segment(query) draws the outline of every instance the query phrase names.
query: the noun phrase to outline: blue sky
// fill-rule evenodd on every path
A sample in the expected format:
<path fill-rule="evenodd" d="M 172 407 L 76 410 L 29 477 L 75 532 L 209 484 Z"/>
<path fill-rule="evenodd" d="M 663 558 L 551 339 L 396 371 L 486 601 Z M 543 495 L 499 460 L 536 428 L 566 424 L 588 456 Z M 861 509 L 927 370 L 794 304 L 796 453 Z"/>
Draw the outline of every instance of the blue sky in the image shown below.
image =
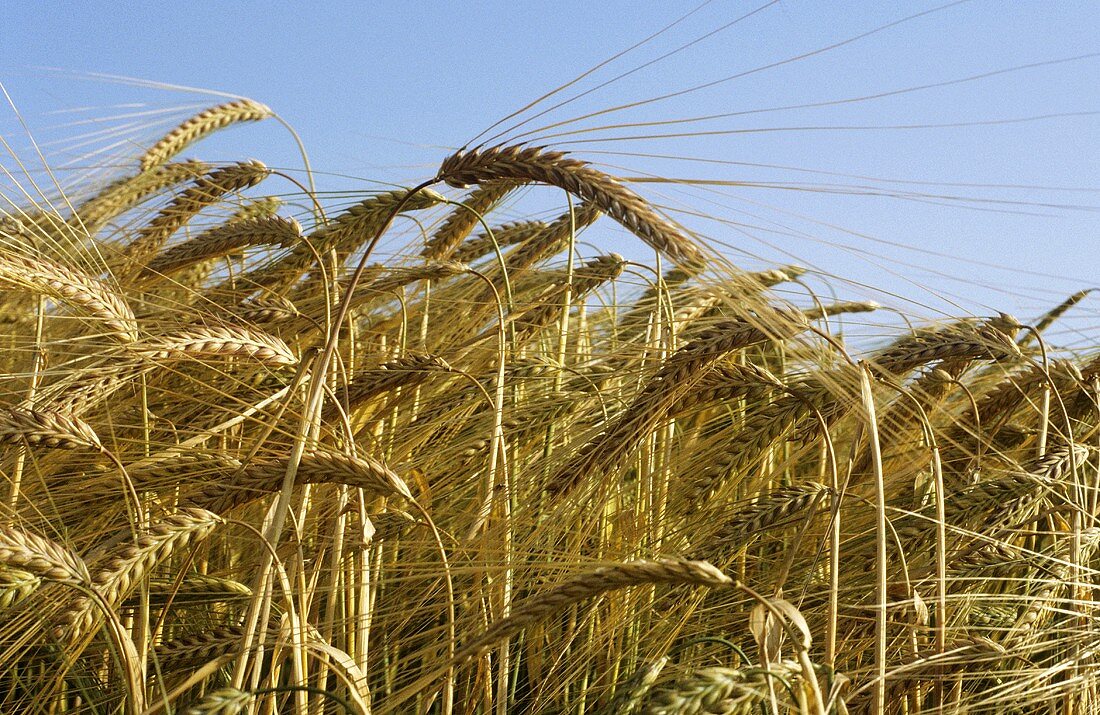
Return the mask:
<path fill-rule="evenodd" d="M 577 122 L 567 128 L 668 120 L 833 102 L 948 82 L 952 84 L 848 103 L 742 114 L 696 123 L 613 129 L 547 139 L 620 174 L 748 183 L 752 186 L 638 186 L 692 228 L 727 245 L 735 262 L 755 269 L 770 262 L 800 262 L 852 281 L 830 283 L 841 298 L 874 297 L 924 315 L 1005 307 L 1025 319 L 1094 282 L 1100 195 L 1100 57 L 1081 57 L 1100 51 L 1100 2 L 970 1 L 941 9 L 798 61 L 784 62 L 946 3 L 809 0 L 776 3 L 662 60 L 643 66 L 767 3 L 713 0 L 662 35 L 571 88 L 576 95 L 629 70 L 637 71 L 529 123 L 532 128 L 741 74 L 710 88 Z M 364 188 L 377 181 L 401 183 L 429 177 L 441 158 L 511 112 L 700 6 L 698 2 L 333 2 L 329 3 L 199 2 L 187 3 L 12 3 L 0 28 L 0 78 L 53 164 L 89 162 L 85 154 L 130 122 L 124 115 L 174 107 L 163 128 L 185 115 L 183 108 L 216 103 L 210 95 L 154 89 L 94 78 L 93 74 L 122 75 L 252 97 L 273 107 L 301 134 L 326 189 Z M 254 156 L 272 165 L 300 166 L 293 143 L 282 127 L 261 125 L 229 131 L 198 153 L 208 159 Z M 0 130 L 26 159 L 29 151 L 12 110 L 0 107 Z M 604 250 L 636 251 L 627 237 L 612 230 L 593 237 Z M 1088 301 L 1065 324 L 1083 329 L 1098 313 Z M 146 117 L 144 139 L 160 128 Z M 707 216 L 675 213 L 686 206 Z"/>

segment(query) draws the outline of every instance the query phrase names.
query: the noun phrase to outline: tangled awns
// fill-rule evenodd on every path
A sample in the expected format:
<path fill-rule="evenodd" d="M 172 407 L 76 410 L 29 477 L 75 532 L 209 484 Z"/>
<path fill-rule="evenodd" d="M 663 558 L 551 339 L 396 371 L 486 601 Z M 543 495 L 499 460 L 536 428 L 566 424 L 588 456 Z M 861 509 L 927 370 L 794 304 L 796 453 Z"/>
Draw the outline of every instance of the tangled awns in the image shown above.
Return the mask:
<path fill-rule="evenodd" d="M 267 106 L 241 99 L 195 114 L 110 178 L 67 187 L 64 198 L 0 211 L 0 399 L 0 711 L 14 713 L 669 713 L 1028 712 L 1097 711 L 1096 565 L 1100 555 L 1097 440 L 1100 357 L 1047 351 L 1042 332 L 1084 295 L 1075 295 L 1031 326 L 1004 314 L 917 324 L 865 348 L 845 340 L 838 316 L 877 308 L 869 302 L 796 304 L 775 290 L 803 274 L 796 265 L 752 272 L 737 269 L 620 180 L 573 155 L 531 145 L 491 146 L 454 153 L 421 185 L 331 200 L 255 160 L 215 165 L 179 157 L 215 130 L 272 116 Z M 648 264 L 597 251 L 577 237 L 601 223 L 635 239 Z M 517 219 L 517 196 L 551 186 L 560 215 Z M 419 226 L 404 247 L 392 248 L 395 226 Z"/>

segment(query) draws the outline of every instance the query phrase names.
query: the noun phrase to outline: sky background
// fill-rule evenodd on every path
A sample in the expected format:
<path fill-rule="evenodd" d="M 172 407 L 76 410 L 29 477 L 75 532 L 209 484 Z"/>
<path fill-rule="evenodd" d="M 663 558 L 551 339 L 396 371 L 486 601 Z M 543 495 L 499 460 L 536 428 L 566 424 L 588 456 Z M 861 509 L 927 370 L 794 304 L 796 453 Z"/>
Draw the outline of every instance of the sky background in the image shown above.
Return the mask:
<path fill-rule="evenodd" d="M 668 31 L 589 76 L 557 98 L 584 95 L 505 134 L 505 139 L 543 142 L 572 150 L 618 175 L 676 177 L 737 185 L 637 185 L 638 190 L 749 269 L 794 262 L 814 268 L 808 284 L 828 297 L 872 298 L 924 317 L 1005 309 L 1029 319 L 1078 289 L 1095 286 L 1100 219 L 1100 56 L 1100 3 L 1060 1 L 881 2 L 799 1 L 625 2 L 336 2 L 312 4 L 196 1 L 187 4 L 126 2 L 10 3 L 0 29 L 0 78 L 19 112 L 0 105 L 0 132 L 41 181 L 21 118 L 55 169 L 122 168 L 150 141 L 190 113 L 223 100 L 208 93 L 134 85 L 100 75 L 122 76 L 251 97 L 272 107 L 301 135 L 324 190 L 364 190 L 428 179 L 446 155 L 513 111 L 686 15 Z M 192 153 L 205 159 L 259 158 L 271 166 L 302 167 L 290 133 L 275 122 L 229 130 Z M 652 260 L 630 237 L 603 222 L 584 237 L 596 247 Z M 1058 336 L 1068 346 L 1100 316 L 1100 293 L 1068 315 Z M 551 124 L 704 84 L 707 88 L 550 128 Z M 527 199 L 552 216 L 562 209 L 560 195 L 536 194 Z M 607 126 L 676 120 L 722 114 L 712 120 L 654 126 Z M 923 11 L 923 15 L 859 38 L 863 34 Z M 582 127 L 598 131 L 552 137 Z"/>

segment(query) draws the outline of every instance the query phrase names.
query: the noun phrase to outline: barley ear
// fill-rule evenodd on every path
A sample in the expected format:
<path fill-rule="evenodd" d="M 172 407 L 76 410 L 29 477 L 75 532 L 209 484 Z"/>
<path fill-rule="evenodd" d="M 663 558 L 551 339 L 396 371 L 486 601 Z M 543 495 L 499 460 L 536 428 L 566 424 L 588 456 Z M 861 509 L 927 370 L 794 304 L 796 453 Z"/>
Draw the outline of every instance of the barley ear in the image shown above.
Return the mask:
<path fill-rule="evenodd" d="M 643 199 L 614 178 L 592 168 L 585 162 L 567 157 L 563 152 L 549 151 L 540 147 L 499 146 L 491 148 L 457 152 L 442 163 L 438 178 L 458 188 L 490 181 L 507 180 L 542 183 L 556 186 L 594 204 L 652 247 L 683 268 L 698 271 L 706 265 L 702 252 L 674 226 L 660 215 Z"/>
<path fill-rule="evenodd" d="M 140 165 L 143 171 L 147 171 L 168 161 L 182 151 L 189 145 L 218 130 L 237 123 L 260 121 L 273 115 L 272 111 L 265 105 L 246 99 L 227 103 L 205 110 L 183 122 L 146 151 L 140 159 Z"/>

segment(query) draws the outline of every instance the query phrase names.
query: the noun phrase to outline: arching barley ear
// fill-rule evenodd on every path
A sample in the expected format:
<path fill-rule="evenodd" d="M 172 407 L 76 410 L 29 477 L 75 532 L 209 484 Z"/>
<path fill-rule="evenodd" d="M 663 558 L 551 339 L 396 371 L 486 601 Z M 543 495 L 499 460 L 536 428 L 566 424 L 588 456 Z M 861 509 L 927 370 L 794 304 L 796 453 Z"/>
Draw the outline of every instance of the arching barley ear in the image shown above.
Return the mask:
<path fill-rule="evenodd" d="M 19 254 L 11 249 L 0 251 L 0 287 L 28 290 L 59 301 L 92 318 L 99 320 L 115 338 L 125 341 L 135 340 L 137 327 L 134 313 L 124 298 L 103 282 L 76 269 L 67 267 L 46 258 Z"/>
<path fill-rule="evenodd" d="M 674 226 L 660 215 L 642 198 L 609 175 L 591 168 L 586 162 L 566 157 L 566 153 L 519 145 L 461 151 L 447 158 L 440 167 L 439 179 L 459 188 L 488 181 L 508 180 L 549 184 L 563 189 L 594 204 L 656 250 L 683 268 L 700 272 L 707 264 L 701 251 Z"/>
<path fill-rule="evenodd" d="M 346 405 L 349 410 L 353 410 L 360 405 L 401 388 L 408 389 L 424 383 L 435 374 L 452 372 L 453 368 L 443 359 L 433 355 L 412 354 L 384 363 L 377 368 L 357 373 L 337 395 L 346 396 Z M 327 421 L 336 419 L 339 413 L 337 405 L 328 404 L 322 414 L 322 420 Z"/>
<path fill-rule="evenodd" d="M 273 289 L 277 284 L 286 287 L 294 285 L 294 294 L 306 292 L 314 299 L 323 294 L 320 272 L 315 264 L 316 256 L 334 253 L 338 262 L 342 262 L 364 243 L 372 239 L 394 210 L 400 205 L 403 213 L 422 210 L 443 202 L 446 198 L 432 190 L 423 187 L 410 196 L 410 189 L 400 189 L 374 194 L 356 203 L 319 225 L 302 241 L 296 242 L 289 253 L 275 261 L 249 271 L 243 276 L 216 288 L 215 292 L 227 290 L 230 284 L 241 284 L 250 292 L 262 289 Z M 303 272 L 314 269 L 303 277 Z"/>
<path fill-rule="evenodd" d="M 244 629 L 236 625 L 230 626 L 219 626 L 171 638 L 157 645 L 154 656 L 162 669 L 166 672 L 182 672 L 200 667 L 210 662 L 239 651 L 244 634 Z M 260 637 L 263 644 L 271 643 L 277 638 L 279 630 L 276 624 Z"/>
<path fill-rule="evenodd" d="M 165 163 L 185 149 L 189 145 L 218 130 L 237 123 L 259 121 L 273 116 L 273 112 L 267 106 L 247 99 L 227 103 L 205 110 L 183 122 L 146 151 L 140 159 L 141 170 L 146 171 Z"/>
<path fill-rule="evenodd" d="M 378 460 L 364 456 L 353 457 L 322 449 L 304 453 L 298 466 L 297 481 L 302 484 L 337 483 L 364 490 L 367 494 L 412 499 L 412 493 L 403 478 Z M 188 502 L 217 513 L 225 512 L 279 490 L 286 472 L 286 459 L 258 459 L 227 474 L 220 480 L 198 485 L 187 493 Z"/>
<path fill-rule="evenodd" d="M 173 554 L 208 537 L 223 521 L 218 515 L 200 509 L 182 509 L 156 518 L 154 523 L 113 547 L 108 547 L 88 558 L 91 586 L 109 607 L 118 608 L 123 601 L 147 576 L 150 571 Z M 55 635 L 62 639 L 75 640 L 101 622 L 102 614 L 95 600 L 85 595 L 77 595 L 62 611 L 54 628 Z"/>
<path fill-rule="evenodd" d="M 0 564 L 25 571 L 45 579 L 65 583 L 85 585 L 90 584 L 90 577 L 87 565 L 77 554 L 49 539 L 16 527 L 0 525 Z"/>
<path fill-rule="evenodd" d="M 94 235 L 113 219 L 167 189 L 199 177 L 210 171 L 211 167 L 202 161 L 187 160 L 153 167 L 134 176 L 123 178 L 111 183 L 78 205 L 69 221 Z"/>
<path fill-rule="evenodd" d="M 400 189 L 377 194 L 352 206 L 334 217 L 326 224 L 317 228 L 309 238 L 319 251 L 335 250 L 339 254 L 347 254 L 371 239 L 389 218 L 390 214 L 400 205 L 402 212 L 422 210 L 444 202 L 445 198 L 437 192 L 427 188 L 422 188 L 413 193 L 408 189 Z"/>
<path fill-rule="evenodd" d="M 694 389 L 710 367 L 730 353 L 772 340 L 784 340 L 801 332 L 807 326 L 801 314 L 790 309 L 759 315 L 754 322 L 764 326 L 740 320 L 724 321 L 712 326 L 668 358 L 644 386 L 619 417 L 597 436 L 580 447 L 565 464 L 552 472 L 546 483 L 547 490 L 555 494 L 567 493 L 591 475 L 613 471 L 639 442 L 649 434 L 660 420 L 665 419 L 689 391 Z"/>
<path fill-rule="evenodd" d="M 536 232 L 520 241 L 517 247 L 507 258 L 507 267 L 510 272 L 524 270 L 529 268 L 567 248 L 572 237 L 595 222 L 603 213 L 593 202 L 585 201 L 571 211 L 565 212 L 541 231 Z"/>
<path fill-rule="evenodd" d="M 757 495 L 751 503 L 734 510 L 732 514 L 722 516 L 722 523 L 715 535 L 720 543 L 714 544 L 715 548 L 725 548 L 728 552 L 739 548 L 747 541 L 770 529 L 783 527 L 802 520 L 805 512 L 823 507 L 827 499 L 833 496 L 829 487 L 812 482 L 782 487 Z"/>
<path fill-rule="evenodd" d="M 1022 354 L 1014 339 L 1019 323 L 1009 316 L 1003 315 L 983 322 L 963 321 L 933 329 L 915 331 L 873 356 L 872 363 L 875 369 L 897 375 L 902 375 L 915 368 L 931 362 L 957 359 L 1007 361 L 1020 358 Z"/>
<path fill-rule="evenodd" d="M 145 261 L 157 253 L 169 238 L 203 210 L 217 203 L 228 193 L 245 189 L 257 185 L 271 173 L 261 161 L 249 160 L 217 169 L 197 178 L 190 187 L 173 199 L 169 205 L 139 230 L 137 237 L 126 246 L 123 252 L 126 258 L 139 266 Z"/>
<path fill-rule="evenodd" d="M 80 447 L 95 450 L 103 449 L 100 439 L 91 426 L 74 415 L 48 409 L 32 409 L 20 407 L 12 407 L 0 410 L 0 442 L 17 443 L 24 441 L 32 445 L 51 448 L 72 449 Z"/>
<path fill-rule="evenodd" d="M 720 712 L 739 715 L 759 712 L 759 707 L 765 707 L 769 699 L 769 680 L 780 679 L 785 683 L 791 683 L 793 692 L 800 692 L 804 682 L 803 672 L 793 660 L 770 664 L 768 671 L 715 666 L 700 669 L 654 687 L 642 701 L 641 715 L 665 715 L 712 712 L 715 707 L 721 708 Z M 781 707 L 797 709 L 798 705 L 789 701 L 789 691 L 780 690 Z"/>
<path fill-rule="evenodd" d="M 818 305 L 804 310 L 803 313 L 807 320 L 827 319 L 833 316 L 857 313 L 873 312 L 881 308 L 880 304 L 874 301 L 839 301 L 834 303 Z"/>
<path fill-rule="evenodd" d="M 453 258 L 457 260 L 466 260 L 451 254 L 455 249 L 479 224 L 484 215 L 521 184 L 511 181 L 484 182 L 462 200 L 463 206 L 456 207 L 427 243 L 421 254 L 425 259 L 434 260 Z"/>
<path fill-rule="evenodd" d="M 150 261 L 142 270 L 142 277 L 171 273 L 211 258 L 227 255 L 249 246 L 273 245 L 287 247 L 301 239 L 301 226 L 296 220 L 272 216 L 231 221 L 207 231 L 185 242 L 174 245 Z"/>
<path fill-rule="evenodd" d="M 275 366 L 288 366 L 297 364 L 297 360 L 287 344 L 281 339 L 254 328 L 235 325 L 225 325 L 216 327 L 196 327 L 173 332 L 133 344 L 130 348 L 134 353 L 156 361 L 181 360 L 244 358 Z"/>
<path fill-rule="evenodd" d="M 733 586 L 734 580 L 708 562 L 677 559 L 636 560 L 599 568 L 572 578 L 542 594 L 535 596 L 517 606 L 509 616 L 491 625 L 487 630 L 463 648 L 463 653 L 471 656 L 574 603 L 611 591 L 639 585 L 662 584 L 699 586 L 717 588 Z"/>
<path fill-rule="evenodd" d="M 189 706 L 179 711 L 181 715 L 235 715 L 243 711 L 255 701 L 256 696 L 250 692 L 227 686 L 211 691 Z"/>
<path fill-rule="evenodd" d="M 502 249 L 515 244 L 522 244 L 538 236 L 547 230 L 548 226 L 546 222 L 538 220 L 510 222 L 493 228 L 491 233 L 481 233 L 468 239 L 456 248 L 451 255 L 452 260 L 469 263 L 494 252 L 494 244 Z"/>

